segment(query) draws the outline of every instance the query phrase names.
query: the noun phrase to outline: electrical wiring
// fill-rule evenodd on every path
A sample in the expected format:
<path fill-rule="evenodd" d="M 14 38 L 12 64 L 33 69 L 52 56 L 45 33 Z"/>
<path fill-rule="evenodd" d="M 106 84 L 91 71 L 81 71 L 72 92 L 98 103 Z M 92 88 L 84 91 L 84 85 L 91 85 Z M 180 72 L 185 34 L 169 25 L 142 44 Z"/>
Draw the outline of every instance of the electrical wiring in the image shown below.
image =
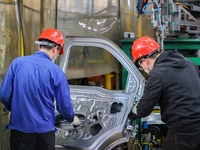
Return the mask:
<path fill-rule="evenodd" d="M 142 12 L 147 13 L 153 13 L 151 12 L 157 11 L 157 9 L 151 10 L 147 10 L 145 9 L 149 6 L 148 5 L 152 4 L 152 2 L 148 2 L 142 9 Z"/>
<path fill-rule="evenodd" d="M 136 0 L 136 8 L 138 15 L 138 19 L 140 15 L 143 14 L 142 9 L 148 2 L 148 0 Z"/>
<path fill-rule="evenodd" d="M 190 8 L 183 4 L 178 2 L 177 2 L 173 4 L 180 5 L 185 8 L 189 10 L 190 10 Z"/>
<path fill-rule="evenodd" d="M 152 0 L 152 2 L 148 2 L 144 7 L 143 5 L 142 12 L 147 13 L 152 13 L 157 12 L 158 14 L 157 15 L 160 29 L 162 31 L 161 15 L 159 14 L 161 14 L 158 2 L 156 1 L 158 0 Z M 155 4 L 157 9 L 150 10 L 146 10 L 147 7 L 151 4 L 154 3 Z"/>
<path fill-rule="evenodd" d="M 162 26 L 161 19 L 161 15 L 159 14 L 161 14 L 158 2 L 156 1 L 158 0 L 153 0 L 156 5 L 158 12 L 157 10 L 158 14 L 158 20 L 160 27 L 160 31 L 162 31 Z"/>
<path fill-rule="evenodd" d="M 139 0 L 136 0 L 136 9 L 138 14 L 138 18 L 140 14 L 139 8 L 138 10 Z"/>
<path fill-rule="evenodd" d="M 141 146 L 139 141 L 137 140 L 135 140 L 134 145 L 138 145 L 140 150 L 142 150 L 142 146 Z"/>

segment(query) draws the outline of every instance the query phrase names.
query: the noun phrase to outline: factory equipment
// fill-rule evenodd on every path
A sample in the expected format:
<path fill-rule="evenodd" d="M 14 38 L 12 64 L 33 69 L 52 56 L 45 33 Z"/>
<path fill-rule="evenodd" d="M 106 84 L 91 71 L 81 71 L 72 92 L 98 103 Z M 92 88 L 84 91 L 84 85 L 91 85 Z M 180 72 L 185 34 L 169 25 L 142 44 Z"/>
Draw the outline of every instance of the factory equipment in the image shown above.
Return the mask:
<path fill-rule="evenodd" d="M 136 9 L 137 7 L 138 16 L 147 14 L 147 13 L 151 15 L 151 19 L 152 27 L 155 28 L 155 35 L 157 40 L 160 44 L 161 45 L 161 49 L 164 49 L 164 40 L 167 39 L 171 39 L 175 37 L 187 39 L 188 38 L 192 39 L 199 38 L 200 30 L 200 14 L 199 16 L 200 8 L 200 1 L 198 0 L 137 0 Z"/>

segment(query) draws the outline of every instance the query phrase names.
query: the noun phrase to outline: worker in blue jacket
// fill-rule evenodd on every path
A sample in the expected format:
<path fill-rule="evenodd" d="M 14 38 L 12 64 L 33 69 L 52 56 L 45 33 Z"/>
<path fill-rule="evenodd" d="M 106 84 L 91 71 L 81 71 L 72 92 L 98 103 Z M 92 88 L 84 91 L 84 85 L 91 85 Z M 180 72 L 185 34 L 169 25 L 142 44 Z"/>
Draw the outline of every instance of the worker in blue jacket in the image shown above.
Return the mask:
<path fill-rule="evenodd" d="M 79 125 L 80 123 L 79 119 L 75 116 L 72 104 L 70 97 L 70 91 L 66 77 L 65 73 L 53 62 L 58 56 L 64 53 L 64 39 L 60 31 L 52 28 L 48 28 L 42 32 L 38 39 L 35 43 L 39 45 L 39 51 L 35 52 L 33 55 L 21 57 L 14 59 L 9 68 L 5 76 L 1 86 L 0 93 L 0 100 L 4 105 L 7 110 L 11 111 L 9 124 L 7 126 L 8 129 L 11 129 L 11 135 L 10 140 L 11 150 L 55 150 L 55 126 L 55 113 L 54 98 L 56 99 L 57 109 L 58 111 L 66 120 L 74 125 Z"/>

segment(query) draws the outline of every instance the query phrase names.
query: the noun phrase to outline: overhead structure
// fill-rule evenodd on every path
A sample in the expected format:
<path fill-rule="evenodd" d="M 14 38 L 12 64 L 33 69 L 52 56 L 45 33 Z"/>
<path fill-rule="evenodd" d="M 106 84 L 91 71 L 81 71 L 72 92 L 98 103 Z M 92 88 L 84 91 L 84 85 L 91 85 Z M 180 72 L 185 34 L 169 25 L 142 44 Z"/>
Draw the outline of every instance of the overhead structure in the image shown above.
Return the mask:
<path fill-rule="evenodd" d="M 161 45 L 162 50 L 164 46 L 163 44 L 164 39 L 173 37 L 190 38 L 198 38 L 200 33 L 200 1 L 198 0 L 137 0 L 137 5 L 138 17 L 142 14 L 149 13 L 151 13 L 151 21 L 152 25 L 155 30 L 157 40 Z"/>

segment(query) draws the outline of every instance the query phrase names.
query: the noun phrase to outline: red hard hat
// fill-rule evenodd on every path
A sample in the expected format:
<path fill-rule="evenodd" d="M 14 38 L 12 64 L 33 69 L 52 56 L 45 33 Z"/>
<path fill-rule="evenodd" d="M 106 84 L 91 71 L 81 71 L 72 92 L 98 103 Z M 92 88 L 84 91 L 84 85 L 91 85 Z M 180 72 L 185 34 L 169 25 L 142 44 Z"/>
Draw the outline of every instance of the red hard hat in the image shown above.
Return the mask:
<path fill-rule="evenodd" d="M 152 38 L 147 36 L 145 36 L 140 38 L 136 40 L 135 40 L 132 46 L 132 55 L 134 59 L 133 62 L 135 62 L 140 58 L 143 56 L 145 56 L 149 54 L 150 54 L 156 50 L 160 47 L 158 43 Z"/>
<path fill-rule="evenodd" d="M 48 28 L 46 29 L 42 32 L 38 38 L 38 41 L 46 40 L 45 39 L 53 42 L 61 46 L 61 48 L 59 54 L 60 55 L 62 55 L 64 52 L 64 39 L 60 31 L 56 29 Z"/>

